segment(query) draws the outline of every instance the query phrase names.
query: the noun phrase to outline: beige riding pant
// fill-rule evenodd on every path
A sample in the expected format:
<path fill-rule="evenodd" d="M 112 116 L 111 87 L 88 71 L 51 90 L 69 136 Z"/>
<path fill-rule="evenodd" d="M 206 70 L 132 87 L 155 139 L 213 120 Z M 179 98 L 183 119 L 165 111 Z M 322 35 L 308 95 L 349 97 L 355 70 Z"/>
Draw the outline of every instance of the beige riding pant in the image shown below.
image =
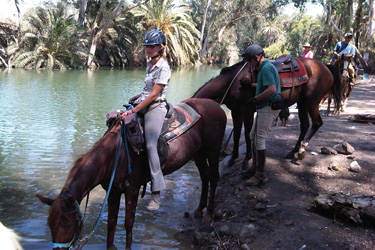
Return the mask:
<path fill-rule="evenodd" d="M 270 106 L 267 106 L 257 110 L 257 115 L 252 127 L 250 134 L 250 138 L 256 150 L 265 150 L 266 148 L 266 139 L 269 133 L 272 123 L 280 113 L 280 110 L 272 110 Z"/>

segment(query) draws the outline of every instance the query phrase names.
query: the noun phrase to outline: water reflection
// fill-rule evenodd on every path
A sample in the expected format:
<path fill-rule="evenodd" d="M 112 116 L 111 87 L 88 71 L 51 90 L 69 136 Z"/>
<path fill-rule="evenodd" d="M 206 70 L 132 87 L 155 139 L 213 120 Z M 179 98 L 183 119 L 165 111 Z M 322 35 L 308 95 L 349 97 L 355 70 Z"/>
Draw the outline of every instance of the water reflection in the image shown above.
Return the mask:
<path fill-rule="evenodd" d="M 66 179 L 67 173 L 77 158 L 88 151 L 92 146 L 105 132 L 105 115 L 110 111 L 120 109 L 129 98 L 140 92 L 143 86 L 144 68 L 139 69 L 84 71 L 52 71 L 8 70 L 1 71 L 0 87 L 0 221 L 6 226 L 13 229 L 22 236 L 22 244 L 25 249 L 49 249 L 50 233 L 46 224 L 48 211 L 48 207 L 40 202 L 34 195 L 39 194 L 55 198 Z M 163 203 L 161 209 L 153 213 L 147 212 L 148 195 L 139 201 L 134 229 L 134 242 L 133 249 L 191 249 L 191 241 L 180 236 L 181 231 L 192 230 L 195 222 L 190 218 L 183 217 L 185 212 L 192 213 L 198 205 L 200 192 L 200 184 L 199 175 L 193 163 L 190 163 L 182 169 L 166 177 L 168 189 L 163 193 Z M 204 83 L 219 73 L 220 67 L 201 66 L 203 67 L 173 69 L 172 77 L 167 96 L 169 102 L 175 103 L 190 97 Z M 84 230 L 91 230 L 100 211 L 105 194 L 100 186 L 91 191 L 87 215 L 88 220 Z M 105 249 L 106 233 L 106 214 L 105 214 L 94 237 L 90 240 L 88 249 Z M 124 199 L 121 205 L 115 240 L 117 248 L 123 249 L 125 244 L 124 215 Z M 80 209 L 84 211 L 84 201 Z"/>

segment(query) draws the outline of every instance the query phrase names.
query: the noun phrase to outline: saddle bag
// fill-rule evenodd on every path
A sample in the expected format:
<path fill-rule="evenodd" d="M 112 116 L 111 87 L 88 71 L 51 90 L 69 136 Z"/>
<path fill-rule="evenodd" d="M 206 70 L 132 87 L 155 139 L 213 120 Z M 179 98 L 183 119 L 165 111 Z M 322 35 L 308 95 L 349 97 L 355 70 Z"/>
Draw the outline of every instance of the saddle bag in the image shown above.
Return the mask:
<path fill-rule="evenodd" d="M 270 101 L 270 105 L 272 110 L 279 110 L 283 108 L 284 108 L 284 100 L 279 94 L 276 99 L 275 97 L 274 99 Z"/>
<path fill-rule="evenodd" d="M 145 146 L 145 141 L 143 128 L 142 123 L 143 125 L 143 118 L 135 113 L 134 113 L 127 115 L 124 119 L 124 123 L 126 127 L 126 134 L 129 142 L 134 152 L 139 153 L 144 150 Z"/>

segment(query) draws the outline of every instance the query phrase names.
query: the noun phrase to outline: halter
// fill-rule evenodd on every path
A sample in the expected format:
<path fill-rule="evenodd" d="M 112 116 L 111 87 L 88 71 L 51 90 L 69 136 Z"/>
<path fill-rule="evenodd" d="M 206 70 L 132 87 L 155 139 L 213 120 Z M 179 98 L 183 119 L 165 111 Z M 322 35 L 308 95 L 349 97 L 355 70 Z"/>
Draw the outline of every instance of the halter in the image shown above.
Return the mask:
<path fill-rule="evenodd" d="M 70 250 L 74 246 L 74 242 L 79 239 L 78 231 L 82 223 L 83 225 L 84 221 L 84 217 L 81 212 L 80 209 L 79 204 L 76 200 L 75 203 L 74 203 L 76 208 L 77 209 L 72 212 L 77 212 L 77 220 L 78 224 L 77 229 L 72 239 L 69 243 L 56 243 L 51 241 L 49 245 L 53 248 L 67 248 Z"/>

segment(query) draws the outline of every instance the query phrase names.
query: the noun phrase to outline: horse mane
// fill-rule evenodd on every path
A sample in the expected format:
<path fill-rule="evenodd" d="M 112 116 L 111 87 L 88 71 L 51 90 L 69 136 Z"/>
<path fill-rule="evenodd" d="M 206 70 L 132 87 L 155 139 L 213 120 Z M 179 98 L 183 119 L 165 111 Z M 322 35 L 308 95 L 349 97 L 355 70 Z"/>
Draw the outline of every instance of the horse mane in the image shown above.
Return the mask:
<path fill-rule="evenodd" d="M 121 120 L 120 118 L 115 121 L 111 125 L 101 138 L 95 143 L 89 151 L 82 155 L 77 159 L 76 159 L 72 168 L 70 169 L 64 188 L 70 185 L 70 184 L 74 179 L 75 175 L 76 176 L 81 174 L 78 172 L 82 172 L 86 169 L 85 166 L 88 165 L 93 164 L 93 162 L 97 162 L 95 159 L 98 159 L 106 154 L 101 153 L 104 147 L 106 149 L 117 146 L 117 144 L 115 145 L 111 139 L 115 136 L 116 138 L 120 130 L 117 129 L 120 124 Z M 93 161 L 93 157 L 99 157 L 99 158 L 95 158 Z M 85 172 L 85 176 L 89 175 Z M 96 173 L 99 174 L 101 173 Z"/>
<path fill-rule="evenodd" d="M 242 65 L 245 61 L 240 61 L 242 62 L 239 62 L 231 66 L 226 67 L 222 68 L 219 75 L 224 75 L 235 71 L 236 68 L 237 70 L 238 65 Z M 202 89 L 209 83 L 214 79 L 218 76 L 214 77 L 213 77 L 199 88 L 194 94 L 192 97 L 192 98 L 195 97 L 198 92 Z"/>
<path fill-rule="evenodd" d="M 73 208 L 68 205 L 71 204 L 74 206 L 74 200 L 73 199 L 70 195 L 66 194 L 60 194 L 56 199 L 53 204 L 50 208 L 50 214 L 54 216 L 49 216 L 48 220 L 48 224 L 51 229 L 51 231 L 54 231 L 55 227 L 61 226 L 65 228 L 68 228 L 73 226 L 74 221 L 70 221 L 68 217 L 69 213 L 75 211 L 74 207 Z M 67 211 L 70 209 L 72 211 Z"/>

